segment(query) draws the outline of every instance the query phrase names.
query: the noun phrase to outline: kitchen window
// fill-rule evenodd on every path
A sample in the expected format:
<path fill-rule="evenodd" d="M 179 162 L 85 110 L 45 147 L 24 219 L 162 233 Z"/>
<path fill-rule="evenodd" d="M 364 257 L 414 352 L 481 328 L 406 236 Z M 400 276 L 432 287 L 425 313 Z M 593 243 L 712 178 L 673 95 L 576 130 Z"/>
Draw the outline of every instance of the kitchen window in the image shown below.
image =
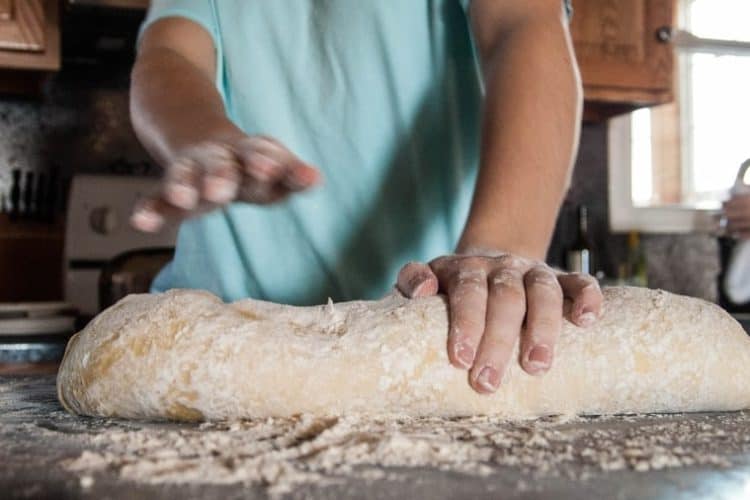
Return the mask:
<path fill-rule="evenodd" d="M 721 201 L 726 199 L 741 164 L 750 157 L 750 28 L 750 0 L 679 0 L 679 26 L 673 31 L 672 40 L 677 52 L 675 103 L 642 110 L 611 120 L 609 127 L 610 224 L 615 231 L 676 232 L 712 231 L 716 229 Z"/>

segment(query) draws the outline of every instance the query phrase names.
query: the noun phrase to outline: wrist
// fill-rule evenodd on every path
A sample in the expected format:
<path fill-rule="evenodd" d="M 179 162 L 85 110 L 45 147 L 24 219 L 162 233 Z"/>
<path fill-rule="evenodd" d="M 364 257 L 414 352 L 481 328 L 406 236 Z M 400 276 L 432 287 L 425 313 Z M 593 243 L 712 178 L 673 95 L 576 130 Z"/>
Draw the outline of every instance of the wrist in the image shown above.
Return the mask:
<path fill-rule="evenodd" d="M 504 254 L 512 254 L 517 256 L 535 260 L 543 261 L 546 259 L 547 245 L 539 243 L 526 241 L 519 237 L 514 238 L 512 237 L 483 238 L 470 235 L 465 233 L 460 240 L 455 250 L 457 254 L 467 255 L 488 256 L 498 256 Z"/>

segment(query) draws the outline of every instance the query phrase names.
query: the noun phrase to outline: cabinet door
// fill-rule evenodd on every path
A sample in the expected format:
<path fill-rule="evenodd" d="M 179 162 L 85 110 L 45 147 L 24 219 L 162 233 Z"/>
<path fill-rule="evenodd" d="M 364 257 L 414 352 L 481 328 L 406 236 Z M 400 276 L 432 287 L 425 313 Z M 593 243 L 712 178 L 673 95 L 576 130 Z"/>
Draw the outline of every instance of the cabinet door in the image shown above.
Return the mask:
<path fill-rule="evenodd" d="M 0 67 L 5 68 L 50 70 L 59 68 L 59 43 L 58 4 L 57 0 L 0 0 Z"/>
<path fill-rule="evenodd" d="M 586 100 L 636 105 L 669 102 L 672 98 L 673 74 L 673 47 L 658 35 L 666 35 L 673 24 L 675 0 L 574 0 L 574 13 L 571 29 L 584 86 Z"/>

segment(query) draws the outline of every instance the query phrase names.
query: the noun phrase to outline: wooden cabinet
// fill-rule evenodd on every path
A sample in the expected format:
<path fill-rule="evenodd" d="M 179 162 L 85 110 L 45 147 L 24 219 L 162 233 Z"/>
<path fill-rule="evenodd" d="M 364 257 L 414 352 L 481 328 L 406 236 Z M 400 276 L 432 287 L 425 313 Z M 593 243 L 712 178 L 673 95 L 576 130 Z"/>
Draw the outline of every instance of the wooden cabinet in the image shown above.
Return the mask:
<path fill-rule="evenodd" d="M 64 231 L 64 221 L 59 219 L 50 224 L 32 221 L 11 221 L 7 214 L 0 214 L 0 302 L 37 301 L 49 301 L 62 300 Z"/>
<path fill-rule="evenodd" d="M 55 70 L 59 69 L 60 61 L 59 6 L 57 0 L 0 0 L 0 69 Z"/>
<path fill-rule="evenodd" d="M 675 15 L 675 0 L 573 0 L 574 13 L 571 28 L 578 62 L 582 76 L 586 103 L 584 118 L 590 120 L 598 120 L 640 107 L 665 103 L 673 100 L 674 70 L 674 49 L 668 41 Z"/>

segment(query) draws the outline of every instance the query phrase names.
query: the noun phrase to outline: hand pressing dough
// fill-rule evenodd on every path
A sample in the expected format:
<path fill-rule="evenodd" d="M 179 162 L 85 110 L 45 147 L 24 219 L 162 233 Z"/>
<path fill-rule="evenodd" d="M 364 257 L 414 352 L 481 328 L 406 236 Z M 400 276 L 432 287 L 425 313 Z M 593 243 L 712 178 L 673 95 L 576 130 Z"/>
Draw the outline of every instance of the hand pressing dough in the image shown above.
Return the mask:
<path fill-rule="evenodd" d="M 353 302 L 311 307 L 296 307 L 249 300 L 226 304 L 207 292 L 180 290 L 154 295 L 130 295 L 102 313 L 70 341 L 57 380 L 60 401 L 72 413 L 140 419 L 207 420 L 287 416 L 301 413 L 324 414 L 356 413 L 455 416 L 494 414 L 516 419 L 553 414 L 596 414 L 722 410 L 750 408 L 750 340 L 738 323 L 719 307 L 700 300 L 652 290 L 622 287 L 605 289 L 604 316 L 590 328 L 580 328 L 566 322 L 557 346 L 554 367 L 542 377 L 529 376 L 513 361 L 496 395 L 477 395 L 468 385 L 467 372 L 450 366 L 446 351 L 448 319 L 443 297 L 408 300 L 394 296 L 372 302 Z"/>

